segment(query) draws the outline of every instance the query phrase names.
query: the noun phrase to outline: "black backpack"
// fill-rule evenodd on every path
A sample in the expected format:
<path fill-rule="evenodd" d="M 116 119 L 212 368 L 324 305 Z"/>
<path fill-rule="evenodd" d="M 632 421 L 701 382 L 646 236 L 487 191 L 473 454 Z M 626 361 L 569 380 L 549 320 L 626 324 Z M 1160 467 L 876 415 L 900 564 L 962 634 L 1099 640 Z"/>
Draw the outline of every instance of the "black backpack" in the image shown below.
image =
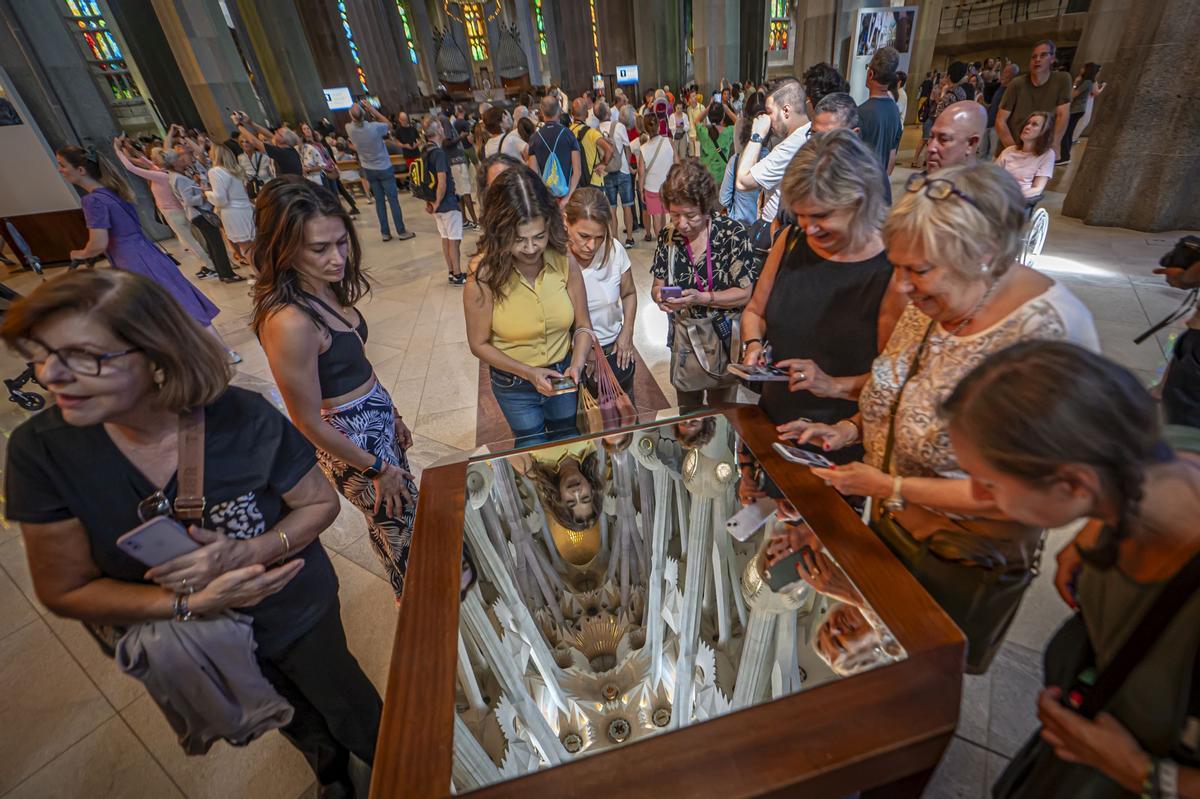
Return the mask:
<path fill-rule="evenodd" d="M 426 147 L 418 158 L 413 161 L 410 167 L 409 178 L 412 194 L 416 199 L 428 202 L 435 202 L 437 198 L 437 174 L 429 169 L 428 157 L 435 147 Z"/>

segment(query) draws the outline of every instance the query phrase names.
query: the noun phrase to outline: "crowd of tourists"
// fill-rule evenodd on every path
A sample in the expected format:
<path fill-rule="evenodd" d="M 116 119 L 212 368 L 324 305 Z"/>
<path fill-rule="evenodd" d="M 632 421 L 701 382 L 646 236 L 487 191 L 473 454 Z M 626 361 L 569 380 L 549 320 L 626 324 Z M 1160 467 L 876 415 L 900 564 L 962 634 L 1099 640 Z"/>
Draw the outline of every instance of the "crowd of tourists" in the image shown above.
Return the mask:
<path fill-rule="evenodd" d="M 1054 43 L 1034 46 L 1029 74 L 998 58 L 927 75 L 916 93 L 925 168 L 893 184 L 908 97 L 897 51 L 885 46 L 871 56 L 861 104 L 829 63 L 774 81 L 569 97 L 559 87 L 471 108 L 442 97 L 416 118 L 358 103 L 340 131 L 325 120 L 270 129 L 235 111 L 224 139 L 173 126 L 163 140 L 112 142 L 124 170 L 148 182 L 161 218 L 203 266 L 196 277 L 252 282 L 253 323 L 291 420 L 258 395 L 229 385 L 232 361 L 212 323 L 218 310 L 142 230 L 127 182 L 101 154 L 72 146 L 59 151 L 60 172 L 83 191 L 89 240 L 73 257 L 108 255 L 114 270 L 83 270 L 49 280 L 6 314 L 0 336 L 32 363 L 57 405 L 14 430 L 8 446 L 7 515 L 22 526 L 38 596 L 52 612 L 84 622 L 103 641 L 138 626 L 201 618 L 228 625 L 258 646 L 249 659 L 262 673 L 259 710 L 282 697 L 295 711 L 281 727 L 326 787 L 348 785 L 350 755 L 371 765 L 382 702 L 344 642 L 334 573 L 318 537 L 338 514 L 338 491 L 366 517 L 371 544 L 400 602 L 418 494 L 406 453 L 413 438 L 367 355 L 367 321 L 355 306 L 371 292 L 354 218 L 360 201 L 375 205 L 382 240 L 411 238 L 397 196 L 406 187 L 435 219 L 450 284 L 461 285 L 469 348 L 488 368 L 491 390 L 518 446 L 578 435 L 578 392 L 597 381 L 596 346 L 635 405 L 637 315 L 666 314 L 670 380 L 681 409 L 707 408 L 752 395 L 730 366 L 773 371 L 754 399 L 785 439 L 830 459 L 812 472 L 841 493 L 895 551 L 951 528 L 988 551 L 956 560 L 956 584 L 982 585 L 999 557 L 1019 599 L 1037 572 L 1046 529 L 1090 519 L 1058 559 L 1055 586 L 1088 625 L 1051 641 L 1047 688 L 1035 698 L 1042 727 L 998 779 L 997 797 L 1193 795 L 1200 775 L 1185 744 L 1200 618 L 1198 593 L 1171 608 L 1173 635 L 1159 638 L 1094 719 L 1070 704 L 1080 673 L 1125 657 L 1122 642 L 1165 585 L 1200 554 L 1200 441 L 1194 339 L 1178 354 L 1167 380 L 1167 423 L 1137 378 L 1103 357 L 1092 315 L 1066 285 L 1020 262 L 1030 200 L 1043 193 L 1101 85 L 1091 63 L 1075 79 L 1054 70 Z M 985 672 L 1003 639 L 1013 613 L 985 615 L 935 574 L 915 574 L 967 636 L 967 670 Z M 148 571 L 117 546 L 118 536 L 142 523 L 190 509 L 195 549 Z M 631 256 L 638 229 L 650 247 L 650 307 L 639 307 Z M 1200 286 L 1200 245 L 1161 270 L 1178 287 Z M 763 495 L 762 473 L 740 455 L 738 497 L 747 504 Z M 199 427 L 203 485 L 186 485 Z M 463 229 L 479 228 L 477 246 L 463 264 Z M 475 565 L 464 551 L 461 585 L 471 585 Z"/>

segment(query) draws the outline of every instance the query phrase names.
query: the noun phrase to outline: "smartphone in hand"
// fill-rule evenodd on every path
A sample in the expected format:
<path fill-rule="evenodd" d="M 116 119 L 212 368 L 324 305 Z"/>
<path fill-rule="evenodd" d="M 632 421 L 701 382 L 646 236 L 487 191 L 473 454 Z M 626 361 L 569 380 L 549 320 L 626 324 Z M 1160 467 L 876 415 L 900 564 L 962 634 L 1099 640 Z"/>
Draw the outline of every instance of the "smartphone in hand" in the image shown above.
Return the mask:
<path fill-rule="evenodd" d="M 780 442 L 775 442 L 772 446 L 778 454 L 790 462 L 811 467 L 828 468 L 834 464 L 829 459 L 819 453 L 802 449 Z"/>
<path fill-rule="evenodd" d="M 200 544 L 190 537 L 184 527 L 171 517 L 164 516 L 153 518 L 119 537 L 116 542 L 118 548 L 148 566 L 154 567 L 200 548 Z"/>

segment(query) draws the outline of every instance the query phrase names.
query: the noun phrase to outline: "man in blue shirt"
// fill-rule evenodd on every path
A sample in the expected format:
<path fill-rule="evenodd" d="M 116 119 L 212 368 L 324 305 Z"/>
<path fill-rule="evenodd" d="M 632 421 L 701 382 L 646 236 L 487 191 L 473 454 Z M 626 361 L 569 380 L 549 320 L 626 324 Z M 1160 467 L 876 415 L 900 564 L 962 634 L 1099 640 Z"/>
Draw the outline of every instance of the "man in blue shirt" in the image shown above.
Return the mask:
<path fill-rule="evenodd" d="M 391 241 L 391 237 L 386 210 L 390 207 L 399 240 L 411 239 L 415 235 L 406 229 L 398 199 L 398 191 L 391 161 L 384 140 L 391 130 L 391 123 L 365 100 L 350 108 L 351 121 L 346 126 L 346 132 L 356 151 L 363 176 L 367 179 L 375 199 L 375 205 L 383 241 Z M 367 121 L 368 114 L 373 117 L 374 121 Z"/>
<path fill-rule="evenodd" d="M 889 177 L 894 168 L 896 155 L 903 131 L 898 107 L 888 88 L 896 81 L 899 64 L 899 55 L 893 47 L 882 47 L 875 52 L 868 66 L 866 80 L 870 96 L 858 109 L 862 140 L 875 152 L 885 176 L 885 199 L 889 205 L 892 199 Z"/>
<path fill-rule="evenodd" d="M 552 95 L 548 95 L 540 102 L 539 111 L 544 125 L 532 134 L 529 141 L 527 164 L 539 174 L 543 175 L 543 169 L 552 149 L 556 154 L 569 186 L 568 193 L 559 199 L 560 205 L 565 205 L 577 187 L 579 182 L 581 171 L 581 150 L 576 136 L 559 121 L 563 112 L 558 99 Z"/>
<path fill-rule="evenodd" d="M 448 157 L 442 146 L 445 138 L 444 126 L 438 118 L 428 117 L 424 123 L 424 134 L 428 145 L 422 154 L 426 169 L 437 178 L 437 195 L 434 201 L 426 202 L 426 213 L 434 213 L 441 241 L 443 256 L 449 272 L 449 284 L 462 286 L 466 281 L 460 267 L 463 221 L 454 180 Z"/>

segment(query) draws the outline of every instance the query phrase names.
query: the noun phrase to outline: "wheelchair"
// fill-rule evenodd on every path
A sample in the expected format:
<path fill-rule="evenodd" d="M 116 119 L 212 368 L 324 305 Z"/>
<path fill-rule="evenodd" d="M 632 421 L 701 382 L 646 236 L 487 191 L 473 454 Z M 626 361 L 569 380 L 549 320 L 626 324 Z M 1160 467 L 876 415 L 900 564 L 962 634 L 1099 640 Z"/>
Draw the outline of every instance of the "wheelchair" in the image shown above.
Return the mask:
<path fill-rule="evenodd" d="M 1049 229 L 1050 216 L 1047 210 L 1038 206 L 1044 198 L 1044 193 L 1026 200 L 1026 224 L 1021 253 L 1019 259 L 1022 264 L 1032 268 L 1037 257 L 1042 252 Z"/>

